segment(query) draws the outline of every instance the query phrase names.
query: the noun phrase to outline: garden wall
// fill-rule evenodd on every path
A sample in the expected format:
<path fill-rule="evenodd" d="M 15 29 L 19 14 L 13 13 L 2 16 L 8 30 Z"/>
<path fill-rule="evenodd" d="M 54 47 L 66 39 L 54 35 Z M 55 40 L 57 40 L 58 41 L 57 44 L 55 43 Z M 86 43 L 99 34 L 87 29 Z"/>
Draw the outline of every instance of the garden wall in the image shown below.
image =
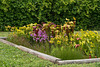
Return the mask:
<path fill-rule="evenodd" d="M 100 30 L 100 22 L 99 24 L 100 18 L 100 0 L 58 0 L 60 1 L 56 0 L 0 0 L 0 31 L 3 31 L 4 30 L 4 26 L 10 25 L 11 26 L 21 26 L 26 25 L 30 23 L 35 23 L 35 22 L 39 23 L 49 21 L 51 21 L 57 24 L 64 24 L 65 18 L 68 18 L 72 20 L 71 18 L 74 17 L 76 17 L 77 21 L 76 26 L 76 30 L 78 30 L 82 28 L 83 29 L 87 29 L 94 30 L 92 29 L 99 30 Z"/>

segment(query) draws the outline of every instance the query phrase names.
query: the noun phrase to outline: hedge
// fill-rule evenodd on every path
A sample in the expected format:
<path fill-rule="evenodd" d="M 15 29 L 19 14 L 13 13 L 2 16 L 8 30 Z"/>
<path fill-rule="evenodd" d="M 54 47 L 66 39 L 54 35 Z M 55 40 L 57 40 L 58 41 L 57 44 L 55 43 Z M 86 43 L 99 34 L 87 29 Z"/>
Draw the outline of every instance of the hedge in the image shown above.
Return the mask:
<path fill-rule="evenodd" d="M 72 17 L 76 17 L 77 21 L 76 26 L 76 30 L 80 30 L 81 28 L 87 30 L 85 29 L 94 30 L 100 30 L 100 22 L 99 24 L 100 20 L 100 0 L 0 0 L 0 30 L 3 31 L 5 26 L 9 25 L 12 26 L 22 26 L 30 23 L 34 23 L 36 22 L 38 23 L 50 21 L 55 23 L 58 24 L 64 24 L 65 18 L 69 18 L 69 19 L 73 20 Z"/>

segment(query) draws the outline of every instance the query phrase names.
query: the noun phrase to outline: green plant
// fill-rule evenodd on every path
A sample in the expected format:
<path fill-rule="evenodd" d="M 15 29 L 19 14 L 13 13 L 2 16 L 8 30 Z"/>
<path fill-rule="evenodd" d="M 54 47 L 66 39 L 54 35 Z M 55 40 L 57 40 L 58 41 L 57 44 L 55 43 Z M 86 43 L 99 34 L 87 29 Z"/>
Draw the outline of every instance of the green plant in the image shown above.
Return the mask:
<path fill-rule="evenodd" d="M 11 33 L 11 35 L 10 33 L 7 39 L 7 40 L 19 45 L 25 46 L 29 48 L 33 48 L 33 46 L 31 45 L 29 40 L 24 36 L 18 36 L 14 34 Z M 12 37 L 12 35 L 13 35 L 13 36 Z"/>
<path fill-rule="evenodd" d="M 54 49 L 51 51 L 51 55 L 55 56 L 56 57 L 61 58 L 63 60 L 68 60 L 77 59 L 81 59 L 86 58 L 82 52 L 74 48 L 74 49 L 71 48 L 67 46 L 68 47 L 61 46 L 63 47 L 57 48 L 59 47 L 54 48 L 56 47 L 51 47 Z"/>

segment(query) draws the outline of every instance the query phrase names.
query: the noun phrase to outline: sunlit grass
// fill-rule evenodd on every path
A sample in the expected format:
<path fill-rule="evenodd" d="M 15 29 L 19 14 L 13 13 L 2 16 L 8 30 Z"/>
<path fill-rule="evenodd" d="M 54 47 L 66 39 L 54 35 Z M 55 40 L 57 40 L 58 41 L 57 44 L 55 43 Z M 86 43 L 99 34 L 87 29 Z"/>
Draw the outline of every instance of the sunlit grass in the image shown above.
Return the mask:
<path fill-rule="evenodd" d="M 10 34 L 12 32 L 0 32 L 0 37 L 7 37 L 9 33 Z"/>

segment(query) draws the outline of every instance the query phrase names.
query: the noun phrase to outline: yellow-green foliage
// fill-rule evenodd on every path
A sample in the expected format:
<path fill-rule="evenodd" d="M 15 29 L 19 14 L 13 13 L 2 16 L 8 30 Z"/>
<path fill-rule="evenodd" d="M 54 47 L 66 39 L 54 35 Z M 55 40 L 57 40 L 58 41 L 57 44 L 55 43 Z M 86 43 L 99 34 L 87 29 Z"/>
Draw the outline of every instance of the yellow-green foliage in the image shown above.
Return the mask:
<path fill-rule="evenodd" d="M 85 31 L 84 32 L 81 28 L 81 37 L 80 35 L 81 41 L 79 41 L 80 46 L 83 51 L 88 55 L 90 54 L 94 57 L 96 54 L 96 49 L 100 49 L 100 44 L 99 46 L 100 42 L 100 36 L 97 31 L 87 31 L 89 30 Z"/>
<path fill-rule="evenodd" d="M 69 39 L 68 36 L 64 36 L 64 33 L 63 35 L 64 32 L 60 32 L 60 34 L 55 36 L 54 38 L 51 38 L 49 42 L 52 44 L 54 44 L 61 47 L 62 46 L 69 46 L 73 48 L 75 48 L 84 52 L 84 54 L 88 56 L 91 55 L 93 57 L 97 56 L 97 50 L 100 49 L 100 36 L 97 31 L 87 31 L 89 30 L 85 31 L 83 31 L 82 28 L 80 34 L 78 33 L 74 34 L 70 34 L 70 35 Z"/>

